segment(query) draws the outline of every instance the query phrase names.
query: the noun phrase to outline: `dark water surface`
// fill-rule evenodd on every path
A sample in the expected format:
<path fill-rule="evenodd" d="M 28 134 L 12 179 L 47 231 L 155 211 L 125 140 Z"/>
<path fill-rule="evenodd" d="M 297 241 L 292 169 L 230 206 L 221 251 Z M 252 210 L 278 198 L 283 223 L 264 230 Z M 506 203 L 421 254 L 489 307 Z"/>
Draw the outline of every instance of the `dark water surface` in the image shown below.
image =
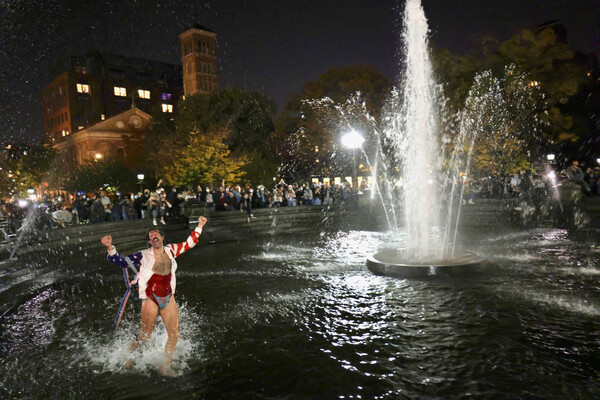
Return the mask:
<path fill-rule="evenodd" d="M 181 315 L 181 337 L 173 362 L 174 378 L 161 377 L 156 369 L 162 358 L 166 334 L 160 321 L 150 342 L 137 354 L 133 370 L 122 370 L 131 336 L 138 328 L 140 303 L 131 300 L 116 338 L 110 329 L 124 289 L 120 269 L 99 258 L 97 272 L 58 283 L 32 296 L 14 312 L 0 319 L 0 353 L 2 357 L 0 398 L 45 399 L 316 399 L 483 398 L 600 398 L 600 248 L 595 245 L 571 240 L 566 231 L 549 229 L 483 236 L 469 246 L 489 259 L 488 270 L 478 276 L 408 280 L 374 276 L 366 269 L 365 258 L 390 239 L 390 234 L 362 231 L 341 232 L 331 236 L 277 237 L 270 241 L 232 243 L 199 247 L 179 258 L 177 297 Z"/>

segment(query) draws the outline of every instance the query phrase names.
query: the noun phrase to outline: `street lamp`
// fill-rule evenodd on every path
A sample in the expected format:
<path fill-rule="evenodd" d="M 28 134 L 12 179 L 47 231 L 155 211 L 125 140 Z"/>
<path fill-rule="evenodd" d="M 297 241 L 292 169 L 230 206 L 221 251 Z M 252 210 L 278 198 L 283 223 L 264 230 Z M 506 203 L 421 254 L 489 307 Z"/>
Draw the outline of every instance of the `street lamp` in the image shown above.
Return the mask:
<path fill-rule="evenodd" d="M 555 160 L 555 155 L 553 154 L 548 154 L 547 157 L 547 161 L 551 164 L 553 164 Z"/>
<path fill-rule="evenodd" d="M 143 193 L 143 188 L 142 186 L 144 178 L 144 174 L 140 173 L 141 174 L 137 174 L 137 178 L 139 182 L 138 182 L 140 185 L 140 192 Z"/>
<path fill-rule="evenodd" d="M 352 180 L 353 178 L 352 186 L 357 188 L 357 179 L 356 156 L 356 149 L 360 148 L 364 141 L 364 137 L 356 131 L 352 129 L 344 134 L 341 138 L 342 145 L 345 147 L 353 150 L 353 175 Z"/>

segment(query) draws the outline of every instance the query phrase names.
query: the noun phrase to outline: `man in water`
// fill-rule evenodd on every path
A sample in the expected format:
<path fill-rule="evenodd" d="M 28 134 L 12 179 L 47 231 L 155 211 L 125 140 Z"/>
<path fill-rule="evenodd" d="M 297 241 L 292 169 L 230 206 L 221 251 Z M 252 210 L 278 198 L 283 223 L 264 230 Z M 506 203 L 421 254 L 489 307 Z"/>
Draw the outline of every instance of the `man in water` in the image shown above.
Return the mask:
<path fill-rule="evenodd" d="M 165 373 L 169 370 L 172 357 L 175 350 L 179 334 L 179 316 L 178 307 L 174 299 L 175 288 L 176 284 L 175 273 L 177 266 L 175 258 L 196 245 L 207 219 L 201 215 L 198 220 L 198 225 L 184 243 L 164 245 L 164 234 L 159 228 L 150 228 L 147 233 L 147 238 L 151 247 L 128 256 L 126 258 L 117 252 L 116 248 L 112 245 L 112 237 L 109 235 L 102 238 L 102 243 L 107 248 L 109 261 L 124 268 L 128 266 L 127 258 L 130 263 L 139 268 L 139 273 L 136 278 L 139 288 L 139 297 L 142 301 L 141 320 L 141 332 L 136 337 L 130 346 L 131 353 L 140 345 L 148 341 L 154 328 L 158 313 L 159 313 L 167 331 L 168 337 L 165 347 L 165 363 L 160 372 Z M 133 359 L 129 359 L 125 365 L 130 368 L 133 364 Z"/>

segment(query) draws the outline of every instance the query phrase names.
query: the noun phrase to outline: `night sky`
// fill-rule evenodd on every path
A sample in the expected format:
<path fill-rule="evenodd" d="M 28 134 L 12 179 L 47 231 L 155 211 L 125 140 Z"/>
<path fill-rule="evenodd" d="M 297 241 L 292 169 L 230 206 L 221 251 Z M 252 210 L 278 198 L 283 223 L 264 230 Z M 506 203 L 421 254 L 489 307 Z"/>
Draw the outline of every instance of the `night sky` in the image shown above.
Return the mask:
<path fill-rule="evenodd" d="M 397 72 L 396 61 L 402 0 L 254 0 L 250 1 L 234 0 L 196 1 L 162 0 L 83 1 L 79 0 L 41 1 L 0 0 L 0 140 L 39 140 L 43 133 L 41 94 L 43 86 L 50 82 L 48 67 L 65 55 L 79 55 L 95 50 L 180 64 L 179 33 L 198 23 L 217 32 L 220 88 L 230 84 L 246 90 L 261 92 L 273 98 L 281 109 L 291 94 L 298 91 L 303 83 L 314 79 L 331 67 L 369 63 L 393 80 Z M 454 52 L 466 52 L 475 37 L 490 34 L 503 41 L 523 29 L 554 19 L 564 22 L 568 28 L 569 44 L 575 49 L 600 55 L 600 0 L 422 0 L 432 33 L 431 41 Z"/>

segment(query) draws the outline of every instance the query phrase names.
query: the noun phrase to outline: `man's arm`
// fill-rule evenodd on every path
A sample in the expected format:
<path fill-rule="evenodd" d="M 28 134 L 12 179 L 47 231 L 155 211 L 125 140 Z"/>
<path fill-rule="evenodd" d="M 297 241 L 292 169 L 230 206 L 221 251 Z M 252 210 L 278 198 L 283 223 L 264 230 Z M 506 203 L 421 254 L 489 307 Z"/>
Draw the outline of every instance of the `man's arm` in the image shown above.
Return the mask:
<path fill-rule="evenodd" d="M 112 244 L 112 238 L 109 234 L 101 239 L 102 244 L 107 248 L 108 254 L 108 260 L 117 265 L 123 268 L 127 268 L 129 265 L 129 263 L 125 257 L 118 253 L 116 249 Z M 133 266 L 139 267 L 141 264 L 141 260 L 142 256 L 141 252 L 137 252 L 127 257 Z"/>
<path fill-rule="evenodd" d="M 175 244 L 171 244 L 167 246 L 171 248 L 174 253 L 174 257 L 177 257 L 192 248 L 197 244 L 204 225 L 206 224 L 207 220 L 204 216 L 200 216 L 198 220 L 198 225 L 194 231 L 190 235 L 185 242 Z"/>

